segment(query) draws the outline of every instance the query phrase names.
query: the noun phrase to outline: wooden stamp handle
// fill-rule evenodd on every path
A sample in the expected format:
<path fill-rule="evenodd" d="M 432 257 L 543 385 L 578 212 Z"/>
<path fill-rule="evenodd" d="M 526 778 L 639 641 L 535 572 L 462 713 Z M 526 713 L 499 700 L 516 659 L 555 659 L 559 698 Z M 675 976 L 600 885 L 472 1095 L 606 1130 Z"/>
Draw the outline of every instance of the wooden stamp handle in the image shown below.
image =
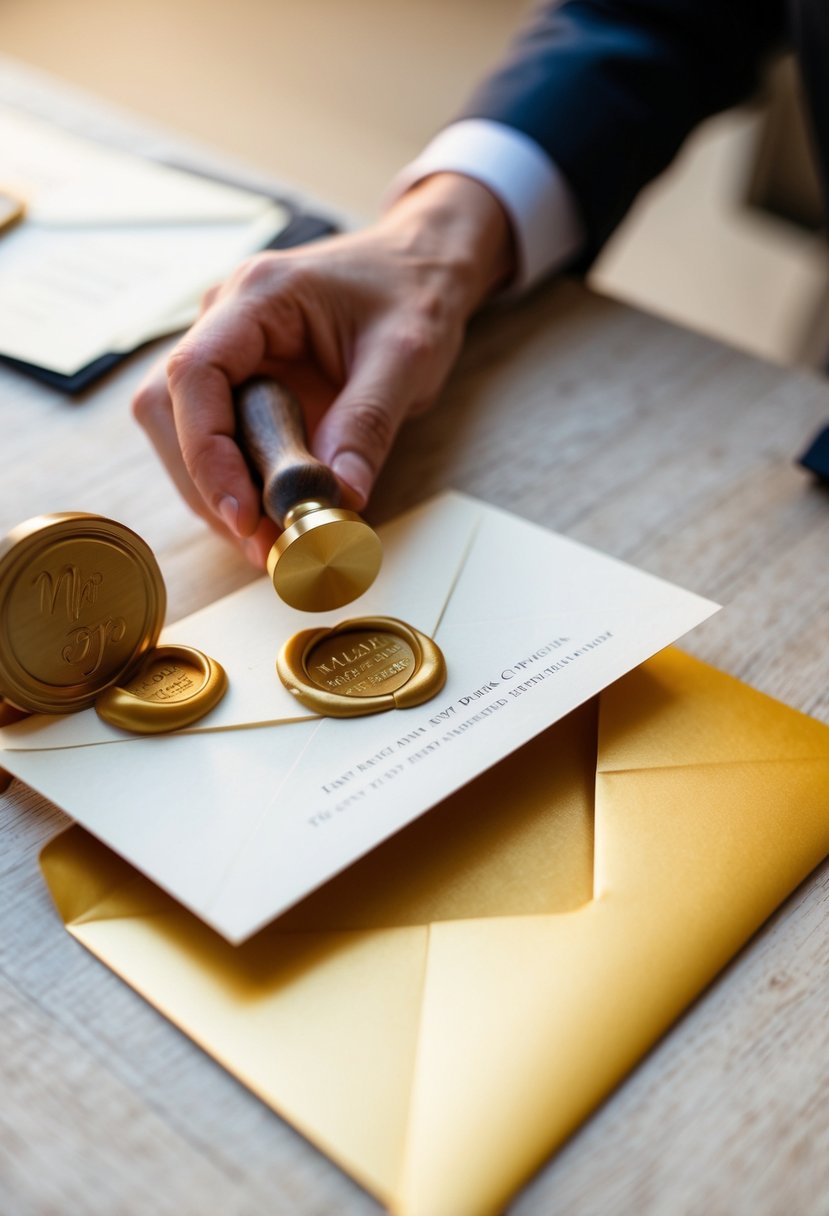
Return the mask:
<path fill-rule="evenodd" d="M 320 500 L 335 507 L 340 501 L 339 485 L 333 472 L 308 452 L 303 415 L 300 404 L 289 391 L 272 379 L 259 376 L 244 383 L 235 392 L 238 441 L 260 474 L 263 485 L 263 503 L 265 511 L 279 527 L 283 527 L 286 514 L 301 501 Z"/>

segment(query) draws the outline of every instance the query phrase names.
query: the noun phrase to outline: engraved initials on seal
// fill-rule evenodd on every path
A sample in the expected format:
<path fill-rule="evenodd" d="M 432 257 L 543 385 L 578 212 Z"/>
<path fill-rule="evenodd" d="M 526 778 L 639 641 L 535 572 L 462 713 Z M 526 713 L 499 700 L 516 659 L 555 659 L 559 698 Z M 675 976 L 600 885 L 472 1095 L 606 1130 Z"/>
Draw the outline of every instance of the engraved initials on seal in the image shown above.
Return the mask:
<path fill-rule="evenodd" d="M 40 615 L 54 615 L 63 591 L 67 621 L 71 623 L 79 620 L 83 608 L 94 604 L 97 598 L 98 591 L 103 581 L 103 574 L 95 571 L 83 580 L 79 567 L 72 565 L 65 565 L 54 580 L 49 570 L 42 570 L 33 581 L 40 591 Z"/>
<path fill-rule="evenodd" d="M 91 666 L 83 670 L 83 677 L 91 677 L 100 668 L 107 645 L 111 643 L 116 644 L 124 638 L 127 626 L 123 617 L 110 617 L 95 624 L 76 627 L 68 632 L 69 642 L 62 649 L 61 656 L 64 661 L 70 664 L 78 664 L 91 661 Z"/>
<path fill-rule="evenodd" d="M 80 567 L 67 563 L 54 577 L 50 571 L 42 570 L 32 582 L 39 591 L 41 615 L 53 616 L 63 608 L 70 625 L 79 621 L 84 610 L 95 605 L 103 580 L 103 573 L 95 571 L 84 579 Z M 105 618 L 96 623 L 78 624 L 66 634 L 67 641 L 61 651 L 61 657 L 68 665 L 89 664 L 81 673 L 86 678 L 94 675 L 100 667 L 108 644 L 121 642 L 126 633 L 126 621 L 121 616 Z"/>

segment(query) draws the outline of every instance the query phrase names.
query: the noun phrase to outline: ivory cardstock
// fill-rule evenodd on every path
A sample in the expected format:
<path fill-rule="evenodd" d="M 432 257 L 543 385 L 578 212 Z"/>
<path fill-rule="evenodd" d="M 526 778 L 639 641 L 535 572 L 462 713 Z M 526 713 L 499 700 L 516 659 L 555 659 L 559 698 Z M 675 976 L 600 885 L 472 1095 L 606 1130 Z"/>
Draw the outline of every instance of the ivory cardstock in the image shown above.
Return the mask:
<path fill-rule="evenodd" d="M 264 579 L 167 629 L 161 640 L 198 647 L 218 660 L 229 675 L 230 690 L 223 702 L 195 727 L 169 736 L 131 737 L 101 721 L 92 710 L 64 718 L 36 717 L 2 731 L 3 765 L 46 796 L 231 942 L 241 942 L 341 870 L 712 614 L 713 603 L 521 519 L 459 494 L 439 496 L 381 530 L 385 564 L 373 587 L 344 612 L 312 617 L 285 606 Z M 445 688 L 431 702 L 411 709 L 349 720 L 319 718 L 298 704 L 277 679 L 274 663 L 280 645 L 299 629 L 361 615 L 398 616 L 439 642 L 449 671 Z"/>

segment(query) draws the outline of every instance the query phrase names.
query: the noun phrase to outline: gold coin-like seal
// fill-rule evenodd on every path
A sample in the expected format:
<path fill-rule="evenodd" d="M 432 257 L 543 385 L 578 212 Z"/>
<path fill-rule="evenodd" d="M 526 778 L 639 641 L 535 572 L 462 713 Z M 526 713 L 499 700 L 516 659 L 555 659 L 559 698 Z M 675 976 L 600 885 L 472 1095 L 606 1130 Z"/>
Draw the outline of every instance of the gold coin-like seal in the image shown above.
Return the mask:
<path fill-rule="evenodd" d="M 104 688 L 117 682 L 155 645 L 164 619 L 166 595 L 160 569 L 149 547 L 135 532 L 116 521 L 88 513 L 69 512 L 38 517 L 21 524 L 0 541 L 0 693 L 15 706 L 30 712 L 67 713 L 90 707 Z"/>
<path fill-rule="evenodd" d="M 34 518 L 21 524 L 0 542 L 0 727 L 21 712 L 72 713 L 95 705 L 101 717 L 120 728 L 145 734 L 171 731 L 191 724 L 214 708 L 225 692 L 228 678 L 218 663 L 190 647 L 156 647 L 165 612 L 166 594 L 161 572 L 150 548 L 135 532 L 116 521 L 88 513 L 68 512 Z"/>
<path fill-rule="evenodd" d="M 364 617 L 345 621 L 331 629 L 313 629 L 300 632 L 286 642 L 277 659 L 277 671 L 283 684 L 305 706 L 324 716 L 353 717 L 419 705 L 437 694 L 446 682 L 446 666 L 442 652 L 432 639 L 396 618 L 382 617 Z"/>
<path fill-rule="evenodd" d="M 122 685 L 112 686 L 99 695 L 95 703 L 96 711 L 102 719 L 119 728 L 141 734 L 163 733 L 188 726 L 204 717 L 223 697 L 228 685 L 227 675 L 219 663 L 195 648 L 169 645 L 157 647 L 146 656 L 138 670 Z"/>

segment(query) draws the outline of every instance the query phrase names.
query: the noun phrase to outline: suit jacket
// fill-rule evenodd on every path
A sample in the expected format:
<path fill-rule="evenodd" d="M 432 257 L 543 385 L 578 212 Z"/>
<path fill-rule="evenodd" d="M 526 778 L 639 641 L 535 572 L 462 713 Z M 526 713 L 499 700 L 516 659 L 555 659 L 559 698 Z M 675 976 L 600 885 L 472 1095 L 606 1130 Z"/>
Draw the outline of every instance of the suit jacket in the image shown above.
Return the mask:
<path fill-rule="evenodd" d="M 706 117 L 752 95 L 765 61 L 778 50 L 793 46 L 798 57 L 825 194 L 829 198 L 829 0 L 568 0 L 546 5 L 515 45 L 505 63 L 478 88 L 462 116 L 492 119 L 522 130 L 542 146 L 566 177 L 579 204 L 587 235 L 587 261 L 595 254 L 624 215 L 641 188 L 667 166 L 690 130 Z"/>

